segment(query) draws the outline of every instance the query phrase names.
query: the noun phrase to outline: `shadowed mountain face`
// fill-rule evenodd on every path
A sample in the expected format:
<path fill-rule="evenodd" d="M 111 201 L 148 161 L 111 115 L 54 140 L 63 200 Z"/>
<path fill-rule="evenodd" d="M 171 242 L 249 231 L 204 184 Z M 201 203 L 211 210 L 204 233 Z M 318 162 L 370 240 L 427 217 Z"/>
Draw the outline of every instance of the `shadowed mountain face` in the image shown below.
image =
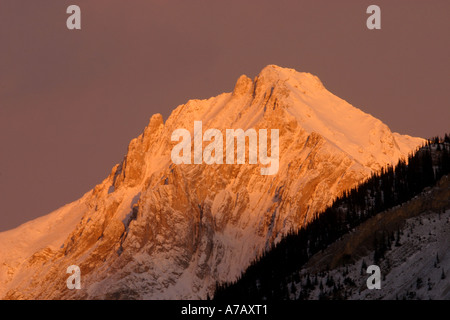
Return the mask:
<path fill-rule="evenodd" d="M 123 162 L 115 167 L 107 178 L 80 199 L 44 217 L 37 219 L 8 232 L 0 233 L 0 297 L 12 299 L 21 298 L 61 299 L 88 298 L 136 299 L 203 298 L 212 293 L 215 283 L 235 279 L 258 255 L 291 229 L 301 227 L 345 190 L 351 188 L 385 165 L 396 162 L 420 145 L 424 140 L 394 133 L 380 121 L 354 107 L 327 91 L 318 78 L 310 74 L 271 65 L 264 68 L 254 80 L 244 76 L 239 77 L 233 93 L 225 93 L 207 100 L 192 100 L 176 108 L 165 123 L 159 114 L 153 115 L 143 133 L 131 142 Z M 177 142 L 170 141 L 174 130 L 185 128 L 193 134 L 195 121 L 202 121 L 203 132 L 212 128 L 222 131 L 225 146 L 225 129 L 256 129 L 279 130 L 279 169 L 275 175 L 261 175 L 262 164 L 249 164 L 247 154 L 245 164 L 173 164 L 170 153 Z M 67 268 L 77 264 L 81 270 L 82 290 L 70 290 L 66 288 Z M 211 142 L 203 142 L 204 149 Z"/>
<path fill-rule="evenodd" d="M 353 300 L 380 299 L 393 300 L 397 299 L 438 300 L 450 300 L 450 281 L 446 280 L 450 264 L 450 209 L 450 176 L 446 175 L 434 185 L 426 189 L 420 194 L 404 204 L 397 206 L 374 217 L 359 226 L 350 234 L 346 235 L 321 252 L 313 256 L 301 272 L 315 274 L 329 266 L 330 270 L 323 278 L 332 276 L 337 282 L 344 272 L 352 285 L 344 286 L 336 295 L 328 293 L 327 298 L 338 296 Z M 375 250 L 374 245 L 374 238 L 382 239 L 383 234 L 396 234 L 397 240 L 383 254 L 384 258 L 377 262 L 383 273 L 382 290 L 369 290 L 366 284 L 367 274 L 362 266 L 374 263 Z M 308 299 L 318 299 L 320 292 L 319 288 L 309 293 Z"/>

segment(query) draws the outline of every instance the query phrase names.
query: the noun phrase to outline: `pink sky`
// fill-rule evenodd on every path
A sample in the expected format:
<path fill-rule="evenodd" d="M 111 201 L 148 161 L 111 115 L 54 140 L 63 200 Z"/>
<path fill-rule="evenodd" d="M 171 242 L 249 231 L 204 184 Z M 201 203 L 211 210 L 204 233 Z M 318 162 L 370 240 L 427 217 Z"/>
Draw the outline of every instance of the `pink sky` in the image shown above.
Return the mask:
<path fill-rule="evenodd" d="M 141 133 L 152 114 L 159 112 L 166 118 L 174 108 L 192 98 L 207 98 L 232 89 L 239 75 L 245 74 L 253 78 L 268 63 L 313 73 L 320 78 L 328 90 L 386 123 L 393 131 L 423 137 L 442 135 L 449 130 L 450 45 L 448 41 L 450 1 L 360 1 L 236 1 L 164 1 L 132 0 L 61 1 L 57 0 L 35 1 L 13 0 L 0 3 L 0 231 L 12 228 L 26 221 L 50 212 L 78 198 L 106 177 L 113 165 L 122 160 L 130 140 Z M 80 5 L 82 12 L 82 31 L 66 30 L 66 8 L 71 4 Z M 366 7 L 377 3 L 382 9 L 382 30 L 370 31 L 366 28 Z"/>

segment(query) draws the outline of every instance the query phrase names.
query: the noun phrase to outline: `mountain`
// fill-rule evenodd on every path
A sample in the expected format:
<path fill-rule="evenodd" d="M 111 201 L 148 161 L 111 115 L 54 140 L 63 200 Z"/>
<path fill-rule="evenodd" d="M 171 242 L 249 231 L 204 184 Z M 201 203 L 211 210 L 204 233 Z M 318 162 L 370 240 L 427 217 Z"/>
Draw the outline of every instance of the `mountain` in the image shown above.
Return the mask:
<path fill-rule="evenodd" d="M 325 250 L 312 257 L 306 268 L 302 271 L 300 277 L 308 273 L 314 274 L 322 272 L 323 277 L 318 276 L 318 280 L 325 284 L 327 278 L 332 278 L 334 282 L 343 284 L 335 293 L 329 287 L 320 292 L 319 286 L 308 293 L 308 299 L 329 298 L 345 298 L 351 300 L 384 299 L 393 300 L 397 299 L 442 300 L 450 300 L 450 282 L 448 278 L 450 270 L 450 206 L 450 176 L 446 175 L 435 186 L 428 188 L 421 194 L 401 206 L 395 207 L 368 221 Z M 386 242 L 388 235 L 395 240 L 387 247 L 382 259 L 377 263 L 380 268 L 382 277 L 380 290 L 368 290 L 366 283 L 367 279 L 370 275 L 366 273 L 367 265 L 374 263 L 375 250 L 372 246 L 374 238 L 382 239 L 384 230 Z M 351 260 L 344 264 L 342 258 L 343 253 L 347 256 L 354 256 Z M 319 266 L 334 266 L 326 272 Z M 301 282 L 295 284 L 298 293 L 300 290 Z M 344 252 L 336 248 L 345 248 Z"/>
<path fill-rule="evenodd" d="M 421 145 L 425 140 L 395 133 L 379 120 L 365 113 L 327 91 L 316 76 L 269 64 L 253 80 L 244 75 L 239 78 L 232 93 L 224 93 L 206 100 L 191 100 L 175 109 L 165 123 L 160 114 L 153 115 L 142 134 L 131 141 L 125 159 L 113 168 L 109 176 L 80 199 L 50 214 L 0 234 L 0 297 L 7 299 L 201 299 L 212 294 L 216 283 L 234 280 L 253 260 L 290 230 L 304 226 L 336 198 L 388 164 L 393 164 Z M 224 134 L 227 129 L 279 130 L 279 169 L 274 175 L 261 175 L 262 164 L 205 164 L 173 164 L 171 152 L 178 142 L 170 139 L 176 129 L 185 129 L 194 134 L 194 121 L 202 121 L 203 132 L 214 127 Z M 81 290 L 67 290 L 67 268 L 72 264 L 81 268 Z"/>
<path fill-rule="evenodd" d="M 438 138 L 431 140 L 408 158 L 408 162 L 400 161 L 395 168 L 390 167 L 383 170 L 335 200 L 333 204 L 320 214 L 304 228 L 290 233 L 250 265 L 237 281 L 220 284 L 215 292 L 214 299 L 227 301 L 231 299 L 245 300 L 249 296 L 257 300 L 266 300 L 379 299 L 450 299 L 450 282 L 446 280 L 450 267 L 449 245 L 450 235 L 450 140 L 447 135 L 445 140 Z M 379 290 L 368 289 L 369 269 L 375 266 L 379 267 L 380 281 Z"/>

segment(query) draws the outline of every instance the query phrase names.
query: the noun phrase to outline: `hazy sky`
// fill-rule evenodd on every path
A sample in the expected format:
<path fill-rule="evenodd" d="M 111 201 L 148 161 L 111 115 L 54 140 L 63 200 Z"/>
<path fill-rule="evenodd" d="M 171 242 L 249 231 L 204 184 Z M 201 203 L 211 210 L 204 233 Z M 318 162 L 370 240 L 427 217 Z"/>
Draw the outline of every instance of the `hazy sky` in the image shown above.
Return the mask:
<path fill-rule="evenodd" d="M 231 91 L 238 76 L 244 73 L 253 78 L 268 63 L 313 73 L 320 78 L 328 90 L 383 121 L 394 131 L 427 138 L 450 130 L 450 87 L 450 46 L 449 41 L 450 19 L 450 0 L 362 1 L 277 1 L 248 0 L 224 1 L 75 0 L 71 1 L 53 0 L 0 0 L 0 231 L 12 228 L 26 221 L 50 212 L 64 204 L 75 200 L 103 180 L 126 153 L 128 142 L 142 132 L 152 114 L 159 112 L 166 118 L 174 108 L 192 98 L 204 98 Z M 66 8 L 71 4 L 80 5 L 82 12 L 82 31 L 69 31 L 66 27 Z M 382 29 L 369 31 L 366 27 L 366 8 L 371 4 L 380 5 Z"/>

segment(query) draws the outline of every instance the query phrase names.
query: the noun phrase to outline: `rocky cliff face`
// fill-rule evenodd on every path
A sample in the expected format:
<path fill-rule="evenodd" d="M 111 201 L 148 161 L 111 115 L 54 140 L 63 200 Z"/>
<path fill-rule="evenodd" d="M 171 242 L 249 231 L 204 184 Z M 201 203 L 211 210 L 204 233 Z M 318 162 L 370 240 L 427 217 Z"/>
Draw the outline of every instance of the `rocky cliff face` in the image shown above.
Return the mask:
<path fill-rule="evenodd" d="M 335 197 L 389 163 L 394 163 L 421 144 L 423 140 L 392 133 L 386 125 L 330 93 L 314 75 L 268 65 L 253 81 L 244 75 L 239 78 L 232 93 L 225 93 L 207 100 L 192 100 L 176 108 L 165 123 L 159 114 L 153 115 L 143 133 L 131 142 L 123 162 L 115 166 L 109 176 L 81 199 L 47 216 L 0 235 L 0 297 L 11 299 L 23 298 L 60 299 L 93 298 L 131 299 L 204 298 L 213 290 L 216 282 L 233 280 L 262 252 L 292 228 L 299 228 L 333 201 Z M 279 171 L 274 175 L 260 175 L 261 164 L 243 164 L 173 164 L 170 152 L 176 143 L 171 141 L 172 131 L 183 127 L 193 133 L 194 121 L 203 121 L 203 132 L 209 128 L 217 128 L 225 135 L 226 129 L 279 129 Z M 82 290 L 69 290 L 66 286 L 66 268 L 77 264 L 81 270 Z"/>

